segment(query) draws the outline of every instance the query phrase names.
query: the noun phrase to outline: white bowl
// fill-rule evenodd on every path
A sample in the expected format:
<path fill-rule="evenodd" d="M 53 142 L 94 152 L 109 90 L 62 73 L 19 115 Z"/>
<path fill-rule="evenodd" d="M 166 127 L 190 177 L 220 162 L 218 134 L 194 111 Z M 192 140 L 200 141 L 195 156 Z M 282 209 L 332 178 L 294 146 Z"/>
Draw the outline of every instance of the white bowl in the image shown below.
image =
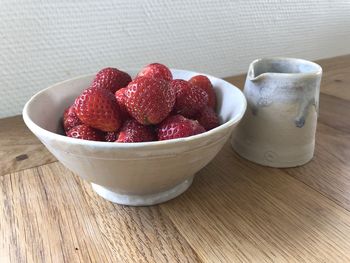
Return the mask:
<path fill-rule="evenodd" d="M 209 163 L 221 149 L 244 114 L 246 107 L 246 99 L 240 90 L 226 81 L 207 75 L 215 88 L 218 101 L 217 110 L 223 124 L 212 130 L 195 136 L 165 141 L 137 143 L 122 143 L 100 142 L 75 139 L 62 135 L 61 119 L 65 108 L 71 105 L 76 97 L 90 84 L 94 76 L 88 75 L 61 82 L 43 90 L 32 97 L 26 104 L 23 110 L 23 118 L 28 127 L 63 165 L 84 179 L 92 183 L 92 187 L 96 193 L 110 201 L 127 205 L 151 205 L 167 201 L 183 193 L 191 184 L 195 173 Z M 173 77 L 187 80 L 193 76 L 202 73 L 172 69 Z M 132 76 L 136 75 L 136 71 L 127 71 Z"/>

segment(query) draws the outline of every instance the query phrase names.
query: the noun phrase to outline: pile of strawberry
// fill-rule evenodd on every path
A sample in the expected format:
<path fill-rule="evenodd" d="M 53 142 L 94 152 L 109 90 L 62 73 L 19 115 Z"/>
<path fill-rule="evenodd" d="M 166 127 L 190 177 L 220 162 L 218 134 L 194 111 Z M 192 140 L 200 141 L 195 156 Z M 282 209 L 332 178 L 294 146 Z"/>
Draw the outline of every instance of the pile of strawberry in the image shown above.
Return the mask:
<path fill-rule="evenodd" d="M 161 140 L 166 140 L 190 136 L 205 132 L 218 126 L 219 120 L 215 112 L 216 104 L 216 96 L 212 84 L 206 76 L 200 75 L 194 76 L 189 80 L 173 79 L 171 71 L 165 65 L 154 63 L 147 66 L 140 71 L 134 80 L 126 73 L 115 68 L 106 68 L 99 71 L 92 83 L 75 101 L 73 105 L 65 110 L 63 118 L 63 126 L 67 136 L 80 139 L 99 141 L 118 142 L 143 142 Z"/>

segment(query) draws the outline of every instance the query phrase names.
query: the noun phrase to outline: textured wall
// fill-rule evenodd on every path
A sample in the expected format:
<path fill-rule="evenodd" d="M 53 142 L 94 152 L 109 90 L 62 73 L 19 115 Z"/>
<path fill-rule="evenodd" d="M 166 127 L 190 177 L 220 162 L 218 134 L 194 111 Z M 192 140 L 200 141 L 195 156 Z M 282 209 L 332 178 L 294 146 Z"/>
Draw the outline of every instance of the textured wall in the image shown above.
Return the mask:
<path fill-rule="evenodd" d="M 173 67 L 196 70 L 219 76 L 227 76 L 246 71 L 250 61 L 257 57 L 270 56 L 289 56 L 316 59 L 350 53 L 350 1 L 315 0 L 311 1 L 298 0 L 290 1 L 222 1 L 218 0 L 206 1 L 188 1 L 184 0 L 168 1 L 155 0 L 141 1 L 120 0 L 88 1 L 63 0 L 59 1 L 26 1 L 0 0 L 0 117 L 19 114 L 25 102 L 31 95 L 53 83 L 81 74 L 92 73 L 105 66 L 114 66 L 122 68 L 139 67 L 149 62 L 160 61 Z"/>

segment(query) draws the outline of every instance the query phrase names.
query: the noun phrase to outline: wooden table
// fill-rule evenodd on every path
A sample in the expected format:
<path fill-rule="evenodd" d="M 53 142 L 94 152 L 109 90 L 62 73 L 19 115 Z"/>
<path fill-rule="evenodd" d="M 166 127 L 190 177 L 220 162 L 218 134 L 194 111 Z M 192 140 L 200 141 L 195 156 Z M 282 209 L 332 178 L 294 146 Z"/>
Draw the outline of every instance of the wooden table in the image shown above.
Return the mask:
<path fill-rule="evenodd" d="M 237 156 L 227 144 L 214 160 L 197 174 L 192 187 L 180 197 L 161 205 L 150 207 L 129 207 L 112 204 L 96 195 L 88 184 L 62 166 L 25 127 L 20 117 L 7 118 L 0 121 L 0 262 L 215 262 L 304 262 L 350 262 L 350 55 L 319 61 L 324 70 L 315 156 L 313 161 L 302 167 L 291 169 L 274 169 L 256 165 Z M 244 75 L 227 79 L 239 87 L 243 86 Z"/>

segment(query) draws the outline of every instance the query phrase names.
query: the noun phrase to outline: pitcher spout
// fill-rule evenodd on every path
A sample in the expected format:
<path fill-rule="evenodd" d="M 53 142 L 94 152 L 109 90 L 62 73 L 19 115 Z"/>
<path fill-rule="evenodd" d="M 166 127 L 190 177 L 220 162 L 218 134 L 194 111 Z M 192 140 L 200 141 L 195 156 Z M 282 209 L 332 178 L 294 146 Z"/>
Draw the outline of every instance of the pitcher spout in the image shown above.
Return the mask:
<path fill-rule="evenodd" d="M 269 76 L 280 77 L 289 77 L 295 75 L 311 75 L 322 75 L 322 68 L 317 64 L 307 60 L 290 58 L 277 57 L 275 58 L 264 58 L 253 61 L 250 65 L 248 70 L 247 79 L 252 82 L 258 82 L 265 78 Z"/>
<path fill-rule="evenodd" d="M 250 64 L 247 75 L 247 80 L 251 81 L 252 82 L 257 83 L 261 81 L 265 78 L 271 73 L 267 71 L 264 72 L 262 67 L 265 59 L 256 59 Z"/>

